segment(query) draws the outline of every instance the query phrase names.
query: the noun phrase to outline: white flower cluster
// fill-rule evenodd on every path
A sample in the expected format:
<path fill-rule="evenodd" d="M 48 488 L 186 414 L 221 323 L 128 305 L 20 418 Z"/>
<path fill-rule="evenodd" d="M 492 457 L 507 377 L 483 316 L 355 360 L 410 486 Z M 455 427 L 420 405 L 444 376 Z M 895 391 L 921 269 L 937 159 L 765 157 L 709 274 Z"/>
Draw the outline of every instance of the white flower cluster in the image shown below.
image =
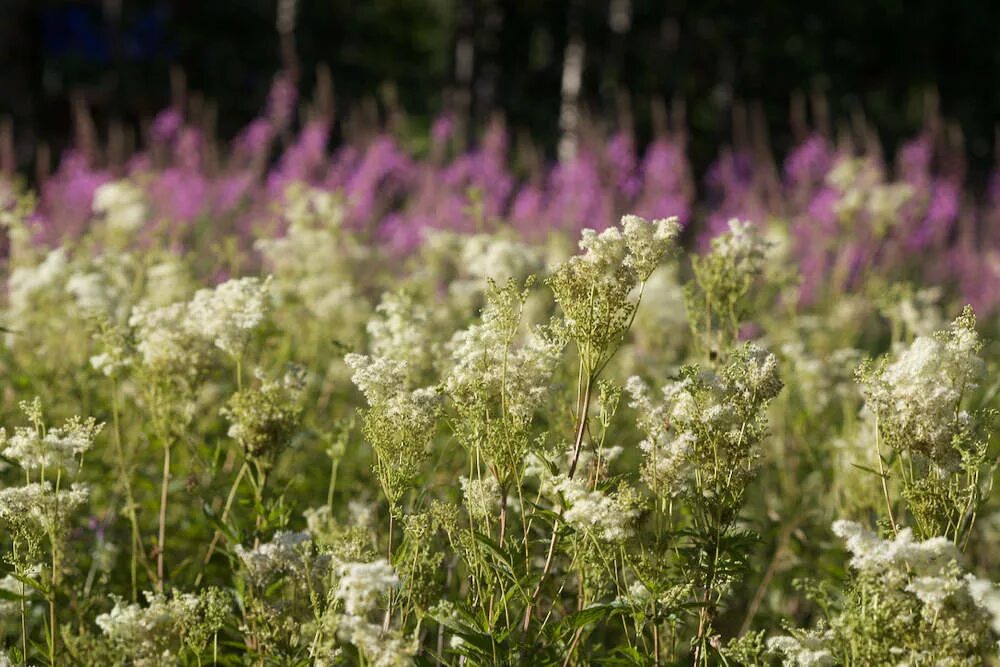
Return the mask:
<path fill-rule="evenodd" d="M 354 616 L 364 616 L 375 609 L 381 595 L 399 585 L 399 578 L 387 561 L 383 559 L 368 563 L 346 563 L 339 567 L 340 577 L 335 597 L 343 602 L 345 613 Z"/>
<path fill-rule="evenodd" d="M 383 559 L 370 563 L 352 562 L 339 565 L 340 578 L 334 597 L 343 603 L 344 615 L 339 619 L 338 630 L 341 639 L 354 645 L 363 653 L 368 663 L 376 667 L 397 667 L 410 664 L 417 649 L 416 641 L 406 639 L 395 632 L 384 632 L 380 624 L 373 623 L 367 619 L 377 609 L 380 598 L 390 590 L 399 586 L 400 580 L 388 562 Z"/>
<path fill-rule="evenodd" d="M 4 429 L 0 427 L 0 449 L 6 457 L 17 462 L 25 470 L 34 472 L 45 469 L 71 471 L 73 463 L 93 446 L 94 440 L 103 427 L 93 418 L 83 419 L 77 416 L 66 421 L 63 426 L 49 429 L 42 435 L 36 427 L 17 427 L 9 438 Z"/>
<path fill-rule="evenodd" d="M 728 221 L 728 232 L 720 235 L 712 240 L 712 252 L 734 269 L 738 274 L 753 275 L 762 271 L 770 244 L 758 234 L 752 223 L 734 218 Z"/>
<path fill-rule="evenodd" d="M 936 537 L 922 542 L 915 541 L 911 530 L 907 528 L 900 530 L 893 540 L 883 540 L 856 522 L 840 520 L 833 524 L 833 532 L 844 540 L 847 548 L 852 554 L 851 566 L 861 572 L 876 574 L 883 573 L 895 569 L 903 569 L 911 572 L 917 577 L 939 573 L 943 567 L 960 558 L 960 553 L 953 543 L 945 537 Z"/>
<path fill-rule="evenodd" d="M 465 330 L 457 332 L 449 343 L 453 365 L 445 381 L 445 390 L 456 400 L 467 401 L 477 394 L 503 398 L 507 413 L 519 424 L 528 424 L 550 390 L 550 380 L 561 355 L 561 349 L 559 345 L 542 337 L 538 332 L 530 332 L 522 344 L 514 345 L 504 330 L 505 325 L 495 304 L 489 303 L 482 313 L 482 324 L 474 324 Z"/>
<path fill-rule="evenodd" d="M 954 451 L 953 440 L 956 434 L 969 427 L 972 421 L 971 414 L 959 408 L 962 398 L 975 388 L 984 372 L 985 364 L 979 354 L 983 344 L 975 330 L 975 322 L 970 310 L 954 321 L 948 331 L 929 336 L 918 337 L 908 348 L 895 354 L 888 365 L 875 376 L 865 381 L 865 396 L 868 409 L 878 417 L 883 428 L 889 435 L 889 443 L 898 448 L 910 448 L 927 456 L 944 469 L 953 467 L 958 462 L 958 452 Z"/>
<path fill-rule="evenodd" d="M 126 180 L 121 180 L 103 184 L 95 191 L 91 210 L 96 214 L 104 216 L 106 225 L 112 230 L 125 233 L 133 232 L 142 226 L 147 217 L 147 207 L 142 190 L 132 183 Z"/>
<path fill-rule="evenodd" d="M 66 285 L 67 292 L 74 297 L 77 307 L 84 313 L 104 313 L 110 311 L 113 301 L 113 295 L 109 290 L 101 273 L 94 271 L 73 273 L 68 279 Z"/>
<path fill-rule="evenodd" d="M 867 218 L 874 224 L 877 232 L 882 233 L 897 220 L 899 209 L 913 197 L 914 193 L 912 186 L 903 182 L 886 182 L 884 170 L 869 158 L 850 158 L 846 157 L 839 160 L 830 171 L 826 178 L 827 184 L 838 190 L 840 195 L 835 204 L 835 211 L 845 225 L 855 225 L 858 218 Z"/>
<path fill-rule="evenodd" d="M 205 339 L 213 341 L 214 345 L 234 358 L 241 356 L 252 332 L 263 322 L 269 305 L 268 292 L 271 281 L 270 277 L 262 281 L 255 277 L 228 280 L 212 289 L 198 290 L 188 305 L 187 325 Z"/>
<path fill-rule="evenodd" d="M 769 398 L 777 395 L 783 385 L 778 369 L 777 357 L 764 348 L 754 343 L 748 343 L 742 348 L 738 364 L 725 367 L 722 373 L 726 386 L 726 393 L 731 397 L 735 396 L 748 406 L 763 397 Z"/>
<path fill-rule="evenodd" d="M 198 596 L 190 594 L 175 594 L 171 597 L 146 591 L 146 607 L 136 603 L 128 604 L 117 598 L 111 611 L 100 615 L 96 619 L 96 623 L 103 633 L 116 648 L 138 665 L 173 664 L 177 663 L 176 645 L 183 629 L 197 612 L 199 604 Z"/>
<path fill-rule="evenodd" d="M 992 627 L 1000 633 L 1000 591 L 993 583 L 963 572 L 957 567 L 961 554 L 955 545 L 945 537 L 937 537 L 915 542 L 911 529 L 904 528 L 891 540 L 884 540 L 854 522 L 841 520 L 833 523 L 833 532 L 844 540 L 848 549 L 852 554 L 851 566 L 860 572 L 874 575 L 891 587 L 895 585 L 917 598 L 923 605 L 923 615 L 930 620 L 936 619 L 947 605 L 975 605 L 992 619 Z"/>
<path fill-rule="evenodd" d="M 388 358 L 349 353 L 345 357 L 345 362 L 353 371 L 351 380 L 365 396 L 369 405 L 383 407 L 390 419 L 399 420 L 412 426 L 414 430 L 427 430 L 432 426 L 436 416 L 440 399 L 434 387 L 419 388 L 411 391 L 407 390 L 407 363 Z"/>
<path fill-rule="evenodd" d="M 385 292 L 375 310 L 375 316 L 368 321 L 366 328 L 369 338 L 369 348 L 376 357 L 390 358 L 406 362 L 409 373 L 418 373 L 431 367 L 434 359 L 434 347 L 431 336 L 432 332 L 431 311 L 407 292 Z"/>
<path fill-rule="evenodd" d="M 734 466 L 743 471 L 752 471 L 757 456 L 755 439 L 760 437 L 756 423 L 763 418 L 763 408 L 782 388 L 776 356 L 749 342 L 734 351 L 731 358 L 718 374 L 694 369 L 681 379 L 667 384 L 662 390 L 663 404 L 655 403 L 646 384 L 638 377 L 631 377 L 625 386 L 631 397 L 630 407 L 637 411 L 639 426 L 648 436 L 640 445 L 644 453 L 643 479 L 661 497 L 674 496 L 682 491 L 686 472 L 701 451 L 715 451 L 714 475 L 724 474 L 719 467 Z"/>
<path fill-rule="evenodd" d="M 345 362 L 353 372 L 351 380 L 362 393 L 370 405 L 384 404 L 398 394 L 400 388 L 405 386 L 407 382 L 407 363 L 386 357 L 364 355 L 356 353 L 348 353 L 345 357 Z"/>
<path fill-rule="evenodd" d="M 31 525 L 50 535 L 59 532 L 66 523 L 70 515 L 85 504 L 89 498 L 89 489 L 87 485 L 79 483 L 73 483 L 70 488 L 55 491 L 51 483 L 47 481 L 30 483 L 23 486 L 0 488 L 0 519 L 12 525 Z"/>
<path fill-rule="evenodd" d="M 695 440 L 689 432 L 675 433 L 671 428 L 666 403 L 654 403 L 649 386 L 639 376 L 631 376 L 626 383 L 626 390 L 631 398 L 629 406 L 637 412 L 639 428 L 648 436 L 640 442 L 639 447 L 644 455 L 643 480 L 658 494 L 665 497 L 674 496 L 681 492 L 684 474 L 689 465 L 689 454 Z M 664 395 L 670 398 L 684 396 L 677 383 L 664 387 Z M 674 410 L 685 403 L 679 401 L 672 404 Z"/>
<path fill-rule="evenodd" d="M 160 307 L 151 307 L 145 304 L 139 304 L 134 307 L 128 323 L 135 333 L 137 351 L 144 365 L 151 369 L 166 371 L 193 366 L 193 358 L 197 353 L 196 342 L 183 325 L 186 312 L 186 304 L 182 302 Z"/>
<path fill-rule="evenodd" d="M 626 265 L 635 270 L 641 281 L 645 281 L 652 274 L 667 251 L 673 244 L 680 231 L 677 217 L 648 221 L 636 215 L 626 215 L 621 218 L 622 236 L 628 254 L 625 260 Z"/>
<path fill-rule="evenodd" d="M 489 280 L 502 282 L 512 278 L 520 283 L 530 275 L 540 273 L 544 268 L 544 258 L 539 248 L 502 234 L 469 234 L 446 230 L 428 230 L 420 250 L 423 277 L 431 283 L 447 284 L 447 306 L 452 313 L 467 312 L 481 304 L 482 296 Z"/>
<path fill-rule="evenodd" d="M 94 370 L 106 377 L 112 377 L 116 376 L 131 365 L 131 361 L 124 347 L 118 346 L 113 348 L 92 356 L 89 361 Z"/>
<path fill-rule="evenodd" d="M 767 644 L 769 651 L 784 656 L 783 664 L 798 667 L 831 667 L 837 663 L 832 653 L 826 646 L 828 638 L 806 634 L 801 636 L 791 636 L 773 637 L 768 640 Z"/>
<path fill-rule="evenodd" d="M 625 215 L 621 221 L 621 226 L 609 227 L 599 233 L 592 229 L 582 229 L 578 247 L 584 252 L 570 259 L 569 263 L 582 263 L 588 265 L 592 276 L 600 280 L 613 280 L 618 267 L 623 265 L 634 270 L 640 282 L 647 279 L 673 244 L 680 230 L 676 217 L 649 222 L 635 215 Z"/>
<path fill-rule="evenodd" d="M 12 270 L 7 281 L 8 301 L 12 321 L 17 321 L 28 315 L 44 301 L 58 298 L 62 293 L 69 268 L 69 263 L 66 250 L 60 247 L 50 251 L 39 264 L 18 266 Z"/>
<path fill-rule="evenodd" d="M 234 550 L 253 578 L 259 581 L 268 581 L 285 574 L 301 574 L 305 569 L 306 551 L 312 542 L 311 536 L 306 532 L 278 531 L 269 542 L 259 544 L 256 548 L 248 549 L 238 544 Z"/>
<path fill-rule="evenodd" d="M 482 478 L 470 480 L 462 475 L 459 480 L 463 493 L 464 500 L 467 508 L 472 517 L 482 519 L 487 518 L 495 514 L 500 505 L 500 489 L 496 479 L 491 475 Z"/>
<path fill-rule="evenodd" d="M 542 268 L 541 257 L 538 249 L 527 244 L 497 235 L 479 234 L 457 234 L 461 247 L 458 254 L 462 267 L 480 288 L 487 280 L 502 281 L 509 278 L 522 279 Z"/>
<path fill-rule="evenodd" d="M 368 311 L 361 307 L 354 281 L 357 266 L 369 252 L 342 229 L 343 207 L 329 192 L 312 189 L 296 184 L 286 191 L 284 216 L 289 225 L 284 234 L 274 238 L 256 240 L 255 245 L 275 277 L 275 295 L 279 302 L 298 301 L 314 316 L 326 322 L 336 321 L 343 330 L 353 329 L 364 321 Z"/>
<path fill-rule="evenodd" d="M 592 534 L 604 541 L 615 542 L 624 540 L 631 534 L 633 522 L 638 515 L 638 510 L 620 497 L 607 495 L 601 491 L 589 489 L 586 480 L 560 475 L 551 478 L 548 483 L 553 491 L 562 495 L 566 505 L 563 517 L 567 524 L 580 532 Z"/>
<path fill-rule="evenodd" d="M 199 290 L 189 302 L 175 302 L 158 308 L 145 302 L 134 306 L 129 322 L 137 339 L 136 348 L 146 367 L 159 370 L 190 369 L 204 351 L 204 345 L 213 345 L 235 358 L 241 356 L 252 333 L 263 322 L 267 312 L 270 280 L 251 277 L 227 281 L 212 289 Z"/>

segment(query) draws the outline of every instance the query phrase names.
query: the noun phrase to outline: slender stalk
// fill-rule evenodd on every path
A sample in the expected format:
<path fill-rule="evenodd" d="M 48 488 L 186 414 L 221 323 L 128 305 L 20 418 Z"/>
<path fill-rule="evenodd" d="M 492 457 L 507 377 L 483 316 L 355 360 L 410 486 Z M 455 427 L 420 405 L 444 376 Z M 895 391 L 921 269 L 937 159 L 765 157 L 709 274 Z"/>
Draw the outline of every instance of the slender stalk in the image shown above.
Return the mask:
<path fill-rule="evenodd" d="M 654 666 L 659 667 L 660 663 L 660 645 L 659 626 L 658 622 L 654 621 L 652 630 L 653 638 L 653 650 Z"/>
<path fill-rule="evenodd" d="M 168 438 L 164 443 L 164 454 L 159 513 L 157 561 L 157 591 L 163 594 L 165 581 L 164 568 L 165 543 L 166 529 L 166 518 L 168 495 L 168 489 L 170 478 L 171 452 L 171 445 Z"/>
<path fill-rule="evenodd" d="M 25 585 L 23 581 L 21 583 L 20 599 L 19 603 L 20 607 L 21 635 L 22 653 L 22 659 L 24 664 L 28 664 L 28 651 L 27 640 L 26 617 L 25 592 Z"/>
<path fill-rule="evenodd" d="M 390 506 L 388 526 L 387 560 L 390 566 L 392 565 L 393 533 L 394 519 L 391 507 Z M 383 632 L 387 632 L 390 626 L 391 621 L 393 600 L 392 591 L 390 588 L 387 598 L 387 605 L 383 625 Z"/>
<path fill-rule="evenodd" d="M 239 486 L 243 478 L 248 471 L 248 465 L 245 461 L 239 470 L 229 491 L 227 497 L 220 519 L 220 523 L 224 524 L 228 517 Z M 196 578 L 195 584 L 196 588 L 204 577 L 204 567 L 207 567 L 222 536 L 221 531 L 216 530 L 205 556 L 203 559 L 203 569 Z"/>
<path fill-rule="evenodd" d="M 332 458 L 330 476 L 327 494 L 327 504 L 328 508 L 332 513 L 333 505 L 333 501 L 336 484 L 339 462 L 339 458 Z"/>
<path fill-rule="evenodd" d="M 49 535 L 51 550 L 51 568 L 50 589 L 48 597 L 49 603 L 49 631 L 50 635 L 49 646 L 49 665 L 56 665 L 55 656 L 57 651 L 58 633 L 56 614 L 56 596 L 60 582 L 59 571 L 60 573 L 59 546 L 56 530 L 53 526 Z M 54 522 L 59 520 L 59 498 L 62 469 L 57 469 L 55 488 L 55 517 Z"/>
<path fill-rule="evenodd" d="M 118 382 L 113 380 L 112 397 L 113 439 L 119 466 L 119 472 L 125 492 L 127 505 L 126 511 L 131 527 L 130 562 L 131 588 L 133 602 L 137 600 L 138 591 L 137 574 L 138 559 L 143 557 L 144 565 L 148 569 L 148 565 L 145 561 L 145 555 L 142 549 L 142 540 L 136 512 L 136 504 L 128 471 L 122 441 L 121 431 Z"/>
<path fill-rule="evenodd" d="M 879 417 L 876 411 L 875 435 L 876 449 L 882 489 L 886 504 L 889 521 L 895 536 L 899 531 L 893 515 L 892 505 L 887 484 L 887 477 L 883 463 L 881 452 L 879 428 Z"/>
<path fill-rule="evenodd" d="M 587 422 L 591 393 L 594 377 L 592 373 L 587 372 L 583 396 L 581 401 L 573 455 L 568 474 L 569 479 L 574 476 L 582 449 L 582 445 Z M 532 594 L 530 601 L 526 608 L 522 626 L 523 631 L 527 631 L 530 625 L 530 621 L 533 608 L 541 592 L 542 587 L 551 568 L 558 539 L 558 520 L 554 523 L 546 558 L 541 576 Z"/>

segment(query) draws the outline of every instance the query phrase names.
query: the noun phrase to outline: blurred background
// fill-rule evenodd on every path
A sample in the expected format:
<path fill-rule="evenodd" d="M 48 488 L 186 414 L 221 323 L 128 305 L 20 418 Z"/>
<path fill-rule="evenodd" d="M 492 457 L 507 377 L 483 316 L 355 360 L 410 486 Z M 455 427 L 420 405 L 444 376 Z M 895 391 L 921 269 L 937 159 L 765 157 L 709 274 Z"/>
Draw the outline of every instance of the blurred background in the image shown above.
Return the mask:
<path fill-rule="evenodd" d="M 1000 3 L 917 0 L 816 0 L 807 4 L 768 0 L 758 2 L 613 0 L 0 0 L 0 113 L 9 141 L 5 165 L 31 175 L 71 145 L 83 117 L 99 136 L 112 126 L 131 127 L 137 135 L 170 103 L 197 108 L 220 138 L 231 138 L 266 106 L 276 73 L 284 72 L 300 100 L 324 98 L 336 109 L 331 140 L 335 142 L 353 116 L 380 123 L 399 115 L 415 137 L 425 136 L 436 114 L 452 111 L 470 137 L 499 111 L 511 132 L 551 159 L 572 147 L 573 133 L 583 131 L 582 118 L 594 124 L 629 125 L 642 146 L 668 118 L 687 129 L 687 150 L 696 172 L 705 169 L 721 145 L 749 140 L 740 134 L 755 134 L 781 157 L 813 127 L 864 122 L 875 130 L 887 153 L 922 127 L 930 107 L 952 123 L 968 156 L 969 178 L 982 183 L 994 158 L 994 127 L 1000 115 Z"/>

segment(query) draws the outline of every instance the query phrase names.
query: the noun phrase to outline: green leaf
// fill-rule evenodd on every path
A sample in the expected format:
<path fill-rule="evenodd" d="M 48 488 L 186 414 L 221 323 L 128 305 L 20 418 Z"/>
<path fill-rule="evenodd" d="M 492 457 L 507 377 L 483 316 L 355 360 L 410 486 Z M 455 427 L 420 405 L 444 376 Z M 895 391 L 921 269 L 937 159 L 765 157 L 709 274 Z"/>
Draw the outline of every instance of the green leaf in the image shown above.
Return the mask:
<path fill-rule="evenodd" d="M 220 532 L 232 543 L 237 544 L 241 541 L 238 534 L 231 528 L 222 522 L 216 515 L 207 502 L 203 502 L 202 509 L 204 514 L 215 527 Z"/>

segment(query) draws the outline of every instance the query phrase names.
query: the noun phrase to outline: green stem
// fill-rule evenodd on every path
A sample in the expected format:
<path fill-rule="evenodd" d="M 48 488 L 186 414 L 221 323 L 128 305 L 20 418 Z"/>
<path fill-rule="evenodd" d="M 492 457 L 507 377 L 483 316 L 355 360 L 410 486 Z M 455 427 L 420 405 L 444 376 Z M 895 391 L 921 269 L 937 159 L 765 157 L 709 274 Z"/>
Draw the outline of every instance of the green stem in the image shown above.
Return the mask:
<path fill-rule="evenodd" d="M 166 532 L 166 518 L 168 495 L 168 488 L 170 479 L 171 447 L 169 439 L 164 442 L 164 454 L 159 513 L 157 564 L 157 591 L 162 594 L 164 590 L 165 577 L 164 572 L 165 538 Z"/>

